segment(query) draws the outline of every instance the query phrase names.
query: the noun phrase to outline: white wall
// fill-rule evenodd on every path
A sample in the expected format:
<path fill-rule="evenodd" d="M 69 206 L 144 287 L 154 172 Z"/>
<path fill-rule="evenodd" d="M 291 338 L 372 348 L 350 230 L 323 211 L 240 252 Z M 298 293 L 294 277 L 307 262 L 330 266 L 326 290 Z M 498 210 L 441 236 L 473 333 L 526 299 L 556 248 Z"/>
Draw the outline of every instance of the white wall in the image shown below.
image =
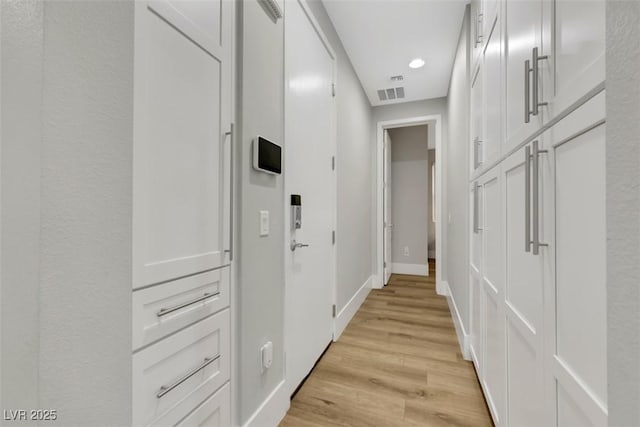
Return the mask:
<path fill-rule="evenodd" d="M 43 2 L 36 0 L 27 0 L 19 2 L 1 2 L 2 14 L 2 71 L 2 159 L 1 172 L 2 264 L 2 304 L 0 308 L 2 331 L 1 355 L 3 408 L 26 408 L 37 407 L 38 386 L 39 323 L 38 312 L 39 290 L 39 262 L 40 204 L 41 122 L 43 39 Z"/>
<path fill-rule="evenodd" d="M 42 149 L 40 263 L 40 356 L 39 360 L 40 390 L 39 408 L 57 408 L 60 426 L 101 426 L 107 421 L 114 425 L 126 425 L 131 421 L 131 321 L 132 166 L 133 130 L 133 62 L 134 8 L 131 2 L 45 2 L 44 41 L 43 142 Z"/>
<path fill-rule="evenodd" d="M 374 272 L 372 261 L 374 239 L 371 232 L 375 212 L 370 209 L 372 203 L 371 182 L 374 168 L 370 160 L 375 149 L 371 143 L 372 109 L 360 82 L 339 38 L 320 0 L 310 0 L 308 4 L 336 54 L 337 72 L 336 80 L 337 94 L 337 208 L 338 212 L 337 229 L 337 307 L 339 312 Z"/>
<path fill-rule="evenodd" d="M 133 4 L 129 2 L 23 2 L 2 2 L 2 84 L 3 88 L 2 169 L 2 287 L 2 393 L 4 409 L 57 409 L 58 426 L 100 426 L 107 420 L 114 425 L 127 425 L 131 419 L 131 186 L 133 123 Z"/>
<path fill-rule="evenodd" d="M 392 232 L 392 263 L 427 265 L 428 261 L 428 226 L 430 210 L 428 196 L 429 183 L 428 162 L 428 125 L 415 126 L 391 129 L 389 131 L 391 141 L 391 202 L 393 227 Z M 405 255 L 404 250 L 407 246 L 410 254 Z"/>
<path fill-rule="evenodd" d="M 448 152 L 446 165 L 447 177 L 447 184 L 446 188 L 448 209 L 448 217 L 443 215 L 443 219 L 448 220 L 447 235 L 448 248 L 446 253 L 448 257 L 448 267 L 447 280 L 451 290 L 451 294 L 466 331 L 469 332 L 468 275 L 468 178 L 468 160 L 469 90 L 468 78 L 469 74 L 468 57 L 468 47 L 469 7 L 467 6 L 463 22 L 449 88 L 447 108 L 450 123 L 456 123 L 448 128 Z"/>
<path fill-rule="evenodd" d="M 284 208 L 283 177 L 261 173 L 252 169 L 251 144 L 254 137 L 259 134 L 284 145 L 284 24 L 282 19 L 273 23 L 257 1 L 238 2 L 238 99 L 236 147 L 239 151 L 237 157 L 239 211 L 238 224 L 238 263 L 236 319 L 237 323 L 236 333 L 239 341 L 234 360 L 240 381 L 236 388 L 239 405 L 239 423 L 244 424 L 284 378 Z M 267 341 L 273 341 L 273 365 L 262 374 L 260 348 Z M 269 237 L 259 237 L 259 210 L 269 210 L 271 220 Z"/>
<path fill-rule="evenodd" d="M 377 122 L 431 115 L 441 115 L 442 119 L 441 127 L 442 135 L 442 149 L 441 156 L 442 164 L 445 165 L 447 160 L 447 141 L 448 137 L 447 132 L 448 123 L 447 110 L 447 98 L 432 99 L 382 106 L 373 107 L 373 125 L 371 131 L 371 140 L 374 148 L 372 154 L 371 161 L 373 165 L 377 164 L 377 153 L 375 149 L 377 138 Z M 372 204 L 370 209 L 375 214 L 377 211 L 377 169 L 374 169 L 370 190 L 372 193 Z M 443 218 L 447 218 L 447 206 L 446 177 L 443 173 L 441 185 L 443 189 L 441 214 Z M 379 267 L 377 264 L 377 256 L 378 252 L 377 243 L 377 239 L 372 241 L 373 254 L 372 252 L 372 263 L 375 271 Z M 447 224 L 443 222 L 442 227 L 443 238 L 441 244 L 443 253 L 447 253 L 447 247 L 446 230 Z M 446 257 L 438 261 L 442 272 L 442 279 L 446 280 L 447 262 Z M 374 215 L 374 219 L 370 233 L 376 237 L 381 230 L 377 230 L 377 225 Z"/>
<path fill-rule="evenodd" d="M 608 369 L 608 394 L 609 426 L 625 426 L 640 425 L 640 330 L 640 199 L 640 3 L 636 1 L 621 1 L 609 0 L 607 4 L 607 41 L 606 46 L 607 84 L 607 261 Z"/>
<path fill-rule="evenodd" d="M 428 252 L 430 260 L 436 258 L 436 224 L 434 221 L 435 212 L 434 211 L 433 195 L 435 191 L 433 186 L 434 182 L 431 172 L 432 168 L 435 164 L 435 160 L 436 154 L 434 149 L 430 149 L 428 157 L 428 167 L 427 172 L 429 177 L 428 182 L 428 189 L 427 193 L 429 207 L 428 216 Z M 433 125 L 429 129 L 433 128 Z"/>

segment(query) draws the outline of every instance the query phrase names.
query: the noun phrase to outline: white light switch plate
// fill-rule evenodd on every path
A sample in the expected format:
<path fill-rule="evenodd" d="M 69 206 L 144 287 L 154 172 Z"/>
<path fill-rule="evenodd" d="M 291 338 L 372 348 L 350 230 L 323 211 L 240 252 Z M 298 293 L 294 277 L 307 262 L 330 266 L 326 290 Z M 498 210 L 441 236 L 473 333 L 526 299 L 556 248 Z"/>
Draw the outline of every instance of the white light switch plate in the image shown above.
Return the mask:
<path fill-rule="evenodd" d="M 268 236 L 269 234 L 269 228 L 270 224 L 269 215 L 269 211 L 261 210 L 260 213 L 260 237 Z"/>

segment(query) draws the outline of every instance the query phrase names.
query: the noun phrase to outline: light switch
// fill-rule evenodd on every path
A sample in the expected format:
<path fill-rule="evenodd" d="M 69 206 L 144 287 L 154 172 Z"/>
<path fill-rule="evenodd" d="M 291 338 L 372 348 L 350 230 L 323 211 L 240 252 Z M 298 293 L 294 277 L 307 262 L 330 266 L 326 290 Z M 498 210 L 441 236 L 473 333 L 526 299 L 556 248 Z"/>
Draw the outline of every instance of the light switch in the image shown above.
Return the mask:
<path fill-rule="evenodd" d="M 270 224 L 269 217 L 269 211 L 261 210 L 260 213 L 260 237 L 268 236 L 269 234 L 269 228 Z"/>

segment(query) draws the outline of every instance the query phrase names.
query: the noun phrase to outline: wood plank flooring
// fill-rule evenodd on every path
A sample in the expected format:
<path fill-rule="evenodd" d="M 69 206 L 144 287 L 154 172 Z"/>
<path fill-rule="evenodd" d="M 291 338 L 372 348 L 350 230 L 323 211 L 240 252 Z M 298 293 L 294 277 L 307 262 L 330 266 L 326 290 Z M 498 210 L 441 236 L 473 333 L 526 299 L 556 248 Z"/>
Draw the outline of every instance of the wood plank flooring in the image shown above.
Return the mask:
<path fill-rule="evenodd" d="M 384 289 L 372 291 L 337 342 L 332 344 L 293 399 L 289 410 L 280 427 L 350 426 L 492 426 L 492 422 L 472 365 L 462 358 L 446 300 L 435 293 L 435 273 L 432 269 L 429 277 L 394 275 Z"/>

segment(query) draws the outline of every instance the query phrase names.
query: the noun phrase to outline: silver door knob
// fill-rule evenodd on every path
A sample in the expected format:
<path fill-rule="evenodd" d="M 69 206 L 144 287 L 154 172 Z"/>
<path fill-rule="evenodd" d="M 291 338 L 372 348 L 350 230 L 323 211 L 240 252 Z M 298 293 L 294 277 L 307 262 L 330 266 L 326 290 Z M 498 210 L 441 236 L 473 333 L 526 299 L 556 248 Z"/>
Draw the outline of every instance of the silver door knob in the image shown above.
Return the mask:
<path fill-rule="evenodd" d="M 298 243 L 294 240 L 293 240 L 290 245 L 291 251 L 295 251 L 298 248 L 308 247 L 310 245 L 308 244 Z"/>

